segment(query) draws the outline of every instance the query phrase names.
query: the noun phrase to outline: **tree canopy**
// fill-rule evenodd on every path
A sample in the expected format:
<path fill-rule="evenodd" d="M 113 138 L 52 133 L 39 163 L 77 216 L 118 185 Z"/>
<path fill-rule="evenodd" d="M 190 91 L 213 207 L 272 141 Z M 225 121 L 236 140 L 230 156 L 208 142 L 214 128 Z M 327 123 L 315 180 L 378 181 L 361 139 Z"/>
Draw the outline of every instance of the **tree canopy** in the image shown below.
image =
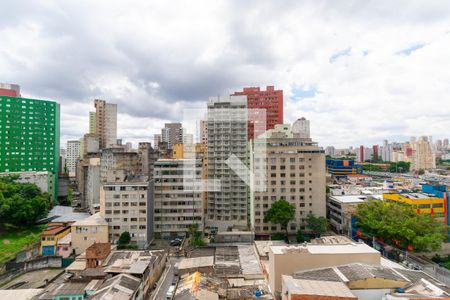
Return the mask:
<path fill-rule="evenodd" d="M 435 251 L 440 249 L 443 241 L 446 237 L 445 231 L 446 227 L 443 223 L 435 220 L 432 216 L 425 214 L 417 214 L 413 207 L 405 204 L 377 201 L 375 199 L 359 204 L 356 212 L 357 224 L 364 234 L 381 238 L 386 242 L 392 245 L 405 249 L 412 245 L 414 251 L 418 252 L 434 250 Z"/>
<path fill-rule="evenodd" d="M 288 236 L 288 225 L 290 221 L 294 220 L 295 216 L 295 206 L 283 199 L 274 202 L 271 207 L 267 212 L 264 218 L 264 222 L 269 222 L 277 224 L 280 224 L 281 228 L 286 231 L 286 239 Z"/>
<path fill-rule="evenodd" d="M 51 205 L 50 197 L 47 193 L 43 193 L 36 185 L 28 183 L 17 183 L 18 176 L 7 176 L 5 177 L 0 177 L 0 226 L 7 224 L 18 226 L 27 226 L 33 224 L 38 220 L 46 216 Z"/>
<path fill-rule="evenodd" d="M 321 217 L 317 217 L 312 214 L 309 214 L 306 219 L 307 224 L 307 228 L 311 230 L 311 231 L 314 235 L 319 236 L 328 230 L 328 221 L 325 217 L 319 216 Z"/>
<path fill-rule="evenodd" d="M 122 233 L 119 238 L 118 243 L 120 245 L 126 245 L 130 244 L 131 240 L 130 232 L 126 231 Z"/>

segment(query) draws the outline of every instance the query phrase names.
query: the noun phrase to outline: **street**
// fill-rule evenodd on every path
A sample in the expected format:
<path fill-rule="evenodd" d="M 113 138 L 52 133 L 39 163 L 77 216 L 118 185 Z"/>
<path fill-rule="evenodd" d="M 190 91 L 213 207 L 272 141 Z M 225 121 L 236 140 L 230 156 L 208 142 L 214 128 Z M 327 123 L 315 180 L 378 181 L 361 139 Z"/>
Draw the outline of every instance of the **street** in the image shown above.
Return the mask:
<path fill-rule="evenodd" d="M 157 284 L 157 286 L 154 292 L 151 296 L 150 299 L 166 299 L 166 294 L 168 290 L 172 283 L 174 275 L 174 265 L 181 260 L 181 258 L 171 257 L 169 257 L 168 265 L 169 263 L 169 265 L 163 273 L 160 279 Z"/>

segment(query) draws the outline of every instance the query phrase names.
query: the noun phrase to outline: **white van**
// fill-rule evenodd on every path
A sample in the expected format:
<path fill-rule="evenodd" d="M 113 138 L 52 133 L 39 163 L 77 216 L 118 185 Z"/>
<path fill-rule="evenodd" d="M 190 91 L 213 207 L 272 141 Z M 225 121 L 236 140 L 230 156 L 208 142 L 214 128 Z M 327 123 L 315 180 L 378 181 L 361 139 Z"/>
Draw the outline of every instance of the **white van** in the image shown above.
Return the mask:
<path fill-rule="evenodd" d="M 175 286 L 173 285 L 171 285 L 168 290 L 166 294 L 166 299 L 172 299 L 175 289 Z"/>

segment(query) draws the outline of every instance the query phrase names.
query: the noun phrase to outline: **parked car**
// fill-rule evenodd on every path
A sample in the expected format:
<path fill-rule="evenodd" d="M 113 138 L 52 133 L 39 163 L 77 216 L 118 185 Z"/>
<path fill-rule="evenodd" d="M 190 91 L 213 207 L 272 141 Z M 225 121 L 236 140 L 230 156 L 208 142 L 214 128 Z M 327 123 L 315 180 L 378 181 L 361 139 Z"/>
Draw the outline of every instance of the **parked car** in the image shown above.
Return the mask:
<path fill-rule="evenodd" d="M 172 299 L 175 289 L 175 286 L 173 285 L 171 285 L 168 290 L 166 294 L 166 299 Z"/>
<path fill-rule="evenodd" d="M 178 238 L 171 240 L 170 243 L 171 246 L 180 246 L 182 242 L 182 239 Z"/>

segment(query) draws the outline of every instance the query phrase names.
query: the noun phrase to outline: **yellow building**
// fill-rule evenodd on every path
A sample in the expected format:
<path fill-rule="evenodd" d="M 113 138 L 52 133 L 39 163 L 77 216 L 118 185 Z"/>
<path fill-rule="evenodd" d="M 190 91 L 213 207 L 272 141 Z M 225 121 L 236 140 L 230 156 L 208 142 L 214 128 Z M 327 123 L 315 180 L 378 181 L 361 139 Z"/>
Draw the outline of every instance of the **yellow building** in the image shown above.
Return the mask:
<path fill-rule="evenodd" d="M 385 193 L 382 198 L 386 201 L 396 202 L 403 203 L 410 205 L 420 214 L 432 214 L 436 219 L 440 221 L 445 222 L 445 213 L 444 198 L 440 198 L 426 194 L 422 193 L 401 193 L 403 194 L 395 193 Z"/>
<path fill-rule="evenodd" d="M 69 233 L 70 233 L 70 224 L 63 222 L 52 222 L 47 225 L 46 230 L 41 234 L 41 238 L 40 255 L 45 256 L 52 256 L 56 255 L 57 243 L 61 239 Z"/>
<path fill-rule="evenodd" d="M 72 247 L 76 254 L 80 254 L 84 252 L 88 247 L 95 243 L 108 243 L 108 224 L 104 218 L 99 214 L 101 213 L 97 213 L 85 219 L 76 222 L 71 225 Z"/>

